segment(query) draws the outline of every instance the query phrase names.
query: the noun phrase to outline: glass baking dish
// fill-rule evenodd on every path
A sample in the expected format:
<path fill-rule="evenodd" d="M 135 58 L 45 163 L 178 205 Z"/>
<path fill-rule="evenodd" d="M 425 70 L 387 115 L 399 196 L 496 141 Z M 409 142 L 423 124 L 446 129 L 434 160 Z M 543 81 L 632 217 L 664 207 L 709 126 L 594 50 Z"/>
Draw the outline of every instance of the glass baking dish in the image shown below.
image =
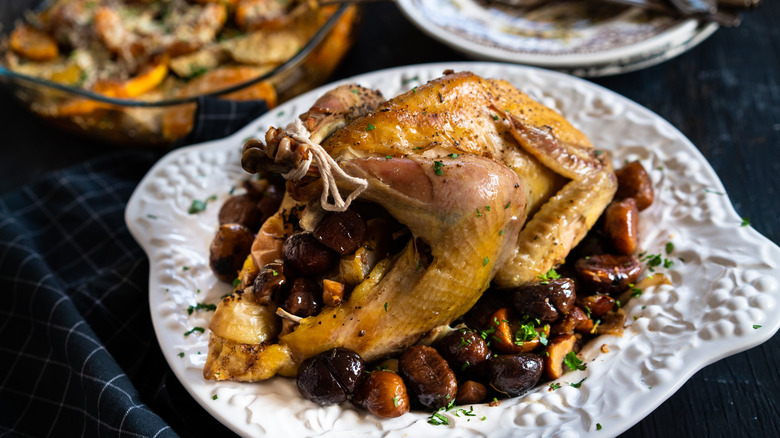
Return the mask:
<path fill-rule="evenodd" d="M 161 91 L 155 90 L 133 97 L 128 97 L 115 93 L 102 93 L 26 73 L 0 63 L 0 84 L 28 109 L 45 120 L 62 129 L 117 144 L 136 146 L 163 146 L 170 145 L 188 134 L 192 128 L 198 98 L 211 97 L 238 101 L 264 99 L 269 108 L 323 83 L 338 65 L 352 44 L 359 19 L 359 11 L 355 5 L 332 5 L 317 8 L 316 24 L 302 47 L 284 62 L 274 66 L 264 66 L 263 71 L 249 67 L 235 67 L 241 74 L 231 75 L 228 81 L 217 86 L 210 82 L 203 84 L 205 75 L 182 82 L 174 76 L 169 82 L 177 80 L 198 93 L 182 95 L 181 89 Z M 8 37 L 19 22 L 33 11 L 40 11 L 49 6 L 49 2 L 37 0 L 14 0 L 0 5 L 0 36 L 8 51 Z"/>

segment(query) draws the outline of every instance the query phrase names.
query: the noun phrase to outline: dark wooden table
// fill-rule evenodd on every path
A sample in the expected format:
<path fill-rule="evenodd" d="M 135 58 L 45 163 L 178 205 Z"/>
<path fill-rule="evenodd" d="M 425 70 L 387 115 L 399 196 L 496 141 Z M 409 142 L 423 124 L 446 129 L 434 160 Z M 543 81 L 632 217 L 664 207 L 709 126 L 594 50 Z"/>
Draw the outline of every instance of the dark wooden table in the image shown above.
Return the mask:
<path fill-rule="evenodd" d="M 780 243 L 780 135 L 780 28 L 776 24 L 780 16 L 780 3 L 767 0 L 758 11 L 747 15 L 741 27 L 720 30 L 692 51 L 660 65 L 642 71 L 592 80 L 647 107 L 676 126 L 699 148 L 720 177 L 738 213 L 749 218 L 752 226 L 776 243 Z M 697 373 L 675 394 L 652 413 L 623 435 L 628 437 L 693 436 L 723 436 L 778 437 L 780 433 L 780 336 L 775 335 L 771 340 L 755 348 L 709 365 Z M 3 157 L 0 161 L 0 194 L 15 190 L 49 171 L 113 152 L 115 147 L 66 135 L 48 128 L 5 95 L 0 95 L 0 141 Z M 467 60 L 461 54 L 429 38 L 409 23 L 393 3 L 366 4 L 364 21 L 358 42 L 333 79 L 338 79 L 374 70 L 410 64 Z"/>

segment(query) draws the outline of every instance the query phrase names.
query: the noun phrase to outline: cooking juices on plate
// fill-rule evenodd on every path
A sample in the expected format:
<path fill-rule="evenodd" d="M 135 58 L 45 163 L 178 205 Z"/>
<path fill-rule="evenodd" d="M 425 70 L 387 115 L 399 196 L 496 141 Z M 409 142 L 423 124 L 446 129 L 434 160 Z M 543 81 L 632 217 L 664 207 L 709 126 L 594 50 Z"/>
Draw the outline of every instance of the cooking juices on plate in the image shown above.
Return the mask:
<path fill-rule="evenodd" d="M 170 142 L 186 135 L 192 127 L 195 103 L 171 104 L 152 108 L 111 101 L 116 100 L 152 103 L 185 99 L 234 88 L 219 98 L 235 100 L 265 100 L 270 107 L 321 82 L 331 73 L 350 45 L 352 27 L 356 20 L 355 7 L 342 9 L 302 0 L 158 1 L 56 0 L 41 11 L 29 14 L 0 43 L 0 63 L 17 77 L 36 79 L 43 82 L 15 81 L 25 92 L 15 93 L 38 114 L 64 126 L 112 139 L 151 143 Z M 250 83 L 286 63 L 304 48 L 311 50 L 302 66 Z M 327 23 L 330 32 L 319 46 L 312 40 Z M 90 91 L 109 100 L 105 102 L 65 89 Z"/>
<path fill-rule="evenodd" d="M 569 369 L 586 369 L 576 354 L 582 344 L 602 334 L 621 335 L 626 316 L 620 306 L 647 287 L 667 280 L 661 274 L 640 279 L 644 260 L 652 267 L 662 263 L 662 256 L 636 257 L 639 212 L 653 203 L 653 189 L 646 171 L 635 161 L 614 172 L 610 158 L 557 113 L 537 103 L 505 81 L 447 71 L 442 77 L 385 102 L 379 92 L 347 84 L 329 91 L 286 129 L 270 128 L 264 138 L 245 142 L 241 166 L 260 177 L 246 181 L 245 192 L 228 200 L 220 212 L 220 228 L 211 245 L 211 268 L 220 279 L 234 282 L 235 291 L 220 302 L 210 324 L 209 352 L 203 375 L 208 379 L 253 382 L 277 376 L 295 376 L 301 395 L 322 405 L 350 401 L 381 417 L 396 417 L 416 407 L 433 410 L 521 395 L 542 381 L 556 381 Z M 445 417 L 432 415 L 433 424 Z"/>

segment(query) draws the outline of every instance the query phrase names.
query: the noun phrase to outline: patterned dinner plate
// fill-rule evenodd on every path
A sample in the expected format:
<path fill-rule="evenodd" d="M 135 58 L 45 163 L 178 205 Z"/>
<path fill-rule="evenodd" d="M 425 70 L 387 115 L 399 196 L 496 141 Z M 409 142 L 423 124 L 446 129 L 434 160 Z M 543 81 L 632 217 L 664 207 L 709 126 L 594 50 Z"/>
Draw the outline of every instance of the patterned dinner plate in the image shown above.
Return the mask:
<path fill-rule="evenodd" d="M 581 76 L 600 76 L 627 72 L 657 64 L 689 50 L 713 33 L 718 27 L 715 23 L 704 24 L 692 19 L 683 19 L 646 12 L 640 9 L 593 1 L 571 0 L 544 3 L 540 6 L 525 10 L 492 0 L 398 0 L 398 5 L 409 19 L 427 34 L 475 59 L 505 61 L 557 69 Z"/>
<path fill-rule="evenodd" d="M 418 411 L 393 419 L 379 419 L 346 403 L 323 408 L 300 397 L 293 379 L 277 377 L 261 383 L 216 382 L 204 380 L 202 370 L 207 352 L 209 318 L 213 313 L 198 303 L 216 304 L 232 287 L 216 280 L 209 268 L 209 245 L 216 231 L 219 207 L 247 175 L 240 168 L 241 146 L 247 136 L 262 136 L 270 126 L 284 126 L 334 84 L 309 92 L 276 108 L 231 137 L 173 151 L 160 160 L 143 179 L 130 199 L 126 212 L 127 226 L 148 255 L 150 263 L 149 300 L 156 336 L 167 361 L 181 383 L 206 410 L 242 436 L 364 436 L 489 437 L 534 436 L 615 436 L 638 422 L 669 397 L 698 370 L 710 363 L 765 342 L 780 328 L 780 268 L 780 248 L 743 223 L 734 210 L 716 174 L 696 148 L 672 125 L 638 104 L 601 87 L 568 75 L 535 68 L 493 63 L 445 63 L 403 67 L 366 74 L 342 81 L 379 89 L 391 97 L 441 75 L 445 69 L 470 70 L 482 76 L 505 79 L 540 102 L 555 109 L 590 137 L 596 147 L 610 152 L 618 167 L 626 160 L 638 160 L 648 169 L 656 189 L 656 202 L 640 215 L 641 250 L 669 260 L 655 269 L 666 274 L 673 284 L 652 288 L 625 304 L 628 324 L 622 337 L 602 336 L 587 344 L 579 354 L 588 368 L 563 374 L 555 391 L 546 383 L 519 397 L 504 400 L 497 406 L 473 405 L 473 417 L 446 411 L 449 426 L 434 426 L 427 422 L 430 413 Z M 188 211 L 195 200 L 205 202 L 205 209 L 190 215 Z"/>

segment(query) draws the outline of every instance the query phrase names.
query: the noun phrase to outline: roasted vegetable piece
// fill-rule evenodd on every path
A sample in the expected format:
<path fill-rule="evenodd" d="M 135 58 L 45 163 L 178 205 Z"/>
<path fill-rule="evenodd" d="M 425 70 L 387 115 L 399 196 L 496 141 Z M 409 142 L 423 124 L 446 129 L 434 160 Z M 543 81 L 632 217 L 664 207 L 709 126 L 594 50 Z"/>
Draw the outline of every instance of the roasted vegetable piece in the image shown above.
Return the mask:
<path fill-rule="evenodd" d="M 389 371 L 374 371 L 367 376 L 359 387 L 354 397 L 355 404 L 364 408 L 376 416 L 384 418 L 391 418 L 398 417 L 410 411 L 410 401 L 407 389 L 402 378 L 396 373 Z"/>
<path fill-rule="evenodd" d="M 492 357 L 488 362 L 490 385 L 499 392 L 511 397 L 521 395 L 537 384 L 542 374 L 542 368 L 543 364 L 542 360 L 538 355 L 531 353 L 520 353 L 522 354 L 502 355 Z"/>
<path fill-rule="evenodd" d="M 472 380 L 468 380 L 459 385 L 456 397 L 456 403 L 460 405 L 481 403 L 487 396 L 487 388 L 481 383 Z"/>
<path fill-rule="evenodd" d="M 210 266 L 215 275 L 221 280 L 227 282 L 231 282 L 237 277 L 238 273 L 242 266 L 245 259 L 250 251 L 254 236 L 247 228 L 239 224 L 226 224 L 220 226 L 210 246 Z"/>
<path fill-rule="evenodd" d="M 512 294 L 512 302 L 514 310 L 520 315 L 526 316 L 532 319 L 538 319 L 542 323 L 555 321 L 562 314 L 568 314 L 576 299 L 573 280 L 566 278 L 555 279 L 545 280 L 540 282 L 527 284 L 514 290 Z"/>
<path fill-rule="evenodd" d="M 286 265 L 301 275 L 313 276 L 323 274 L 329 270 L 336 262 L 338 258 L 335 252 L 319 243 L 311 233 L 304 232 L 295 234 L 287 238 L 284 244 L 283 251 Z"/>
<path fill-rule="evenodd" d="M 258 197 L 247 194 L 243 194 L 230 197 L 223 205 L 220 210 L 218 218 L 220 225 L 228 223 L 235 223 L 240 224 L 252 230 L 258 229 L 258 220 L 260 216 L 260 211 L 258 207 Z"/>
<path fill-rule="evenodd" d="M 646 209 L 651 205 L 654 199 L 654 191 L 651 179 L 640 162 L 635 161 L 626 165 L 622 168 L 616 171 L 615 174 L 618 180 L 618 188 L 614 198 L 617 200 L 631 198 L 635 199 L 639 211 Z"/>
<path fill-rule="evenodd" d="M 484 366 L 491 353 L 486 341 L 477 332 L 467 329 L 459 329 L 445 337 L 436 345 L 437 350 L 455 372 L 470 375 L 480 374 L 484 370 Z"/>
<path fill-rule="evenodd" d="M 57 58 L 59 53 L 57 45 L 55 41 L 51 36 L 28 25 L 22 25 L 15 28 L 10 35 L 9 45 L 13 51 L 30 60 L 39 62 L 44 61 L 49 61 Z"/>
<path fill-rule="evenodd" d="M 582 285 L 587 292 L 615 295 L 619 294 L 629 288 L 629 284 L 635 284 L 641 271 L 641 264 L 636 257 L 628 255 L 617 256 L 604 254 L 580 258 L 574 265 Z"/>
<path fill-rule="evenodd" d="M 564 373 L 564 360 L 567 354 L 573 351 L 577 340 L 576 336 L 572 334 L 565 334 L 551 338 L 546 350 L 547 354 L 543 357 L 544 363 L 544 374 L 547 379 L 554 380 L 558 378 Z"/>
<path fill-rule="evenodd" d="M 364 377 L 365 364 L 358 354 L 353 351 L 342 348 L 337 348 L 323 352 L 304 361 L 299 369 L 296 382 L 299 391 L 303 397 L 321 405 L 336 404 L 351 399 L 359 384 Z"/>
<path fill-rule="evenodd" d="M 448 405 L 457 396 L 457 384 L 455 374 L 447 363 L 435 349 L 427 346 L 420 345 L 408 348 L 401 356 L 399 360 L 399 371 L 412 393 L 423 406 L 430 409 L 437 409 Z"/>
<path fill-rule="evenodd" d="M 322 219 L 313 232 L 314 237 L 322 244 L 342 255 L 352 254 L 359 248 L 366 234 L 366 221 L 353 209 L 348 209 L 342 212 L 329 213 Z"/>
<path fill-rule="evenodd" d="M 639 239 L 638 232 L 639 234 L 638 210 L 634 198 L 627 198 L 621 201 L 613 201 L 606 209 L 604 215 L 604 229 L 605 233 L 609 238 L 613 247 L 619 254 L 628 255 L 633 254 L 637 247 Z"/>

